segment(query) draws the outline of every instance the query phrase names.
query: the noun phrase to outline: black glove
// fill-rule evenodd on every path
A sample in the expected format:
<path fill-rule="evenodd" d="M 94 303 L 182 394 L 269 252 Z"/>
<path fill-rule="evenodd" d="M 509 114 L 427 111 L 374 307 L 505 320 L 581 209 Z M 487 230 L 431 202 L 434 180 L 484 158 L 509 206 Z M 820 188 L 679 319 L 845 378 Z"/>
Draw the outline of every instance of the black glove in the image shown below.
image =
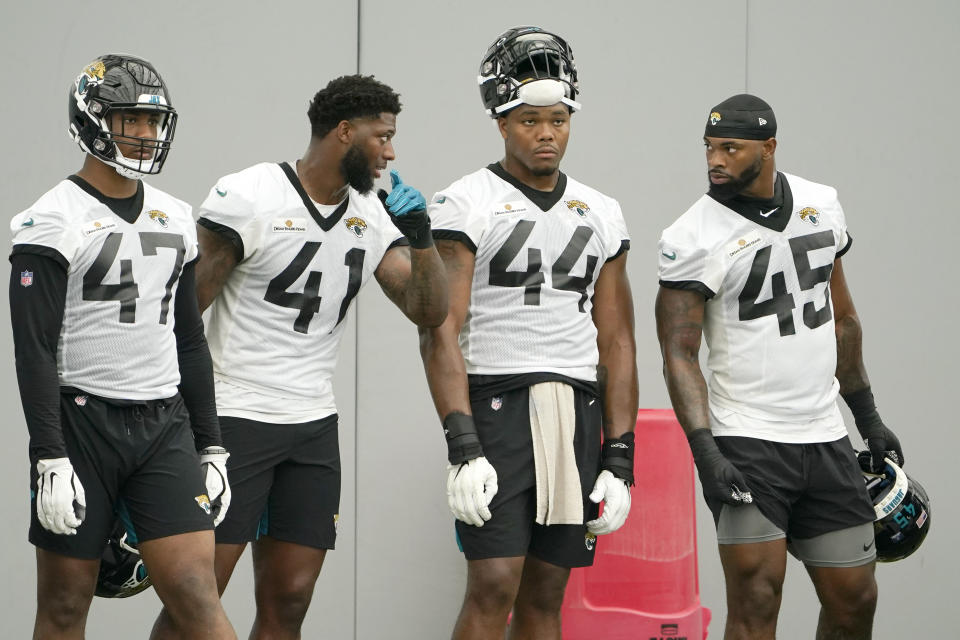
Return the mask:
<path fill-rule="evenodd" d="M 870 472 L 879 473 L 884 469 L 884 458 L 888 457 L 901 468 L 905 461 L 901 445 L 897 437 L 889 428 L 885 426 L 877 411 L 871 387 L 863 389 L 843 396 L 854 418 L 857 429 L 867 445 L 871 455 Z"/>
<path fill-rule="evenodd" d="M 609 471 L 629 486 L 634 486 L 634 432 L 624 433 L 620 438 L 605 438 L 602 447 L 600 469 Z"/>
<path fill-rule="evenodd" d="M 417 249 L 424 249 L 434 246 L 429 217 L 426 211 L 426 201 L 422 194 L 417 190 L 409 185 L 403 183 L 396 171 L 391 171 L 392 190 L 389 195 L 384 189 L 378 190 L 378 196 L 393 223 L 410 242 L 411 247 Z"/>
<path fill-rule="evenodd" d="M 687 437 L 694 458 L 705 496 L 711 499 L 734 505 L 748 504 L 753 502 L 751 491 L 746 483 L 745 477 L 720 451 L 710 430 L 706 428 L 698 428 L 689 433 Z"/>

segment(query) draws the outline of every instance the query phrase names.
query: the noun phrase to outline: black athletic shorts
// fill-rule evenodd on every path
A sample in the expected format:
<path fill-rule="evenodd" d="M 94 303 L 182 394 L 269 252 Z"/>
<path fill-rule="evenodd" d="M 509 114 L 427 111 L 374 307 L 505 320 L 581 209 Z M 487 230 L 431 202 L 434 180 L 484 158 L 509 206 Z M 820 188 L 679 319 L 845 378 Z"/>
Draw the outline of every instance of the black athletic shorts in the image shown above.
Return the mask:
<path fill-rule="evenodd" d="M 65 556 L 91 559 L 100 557 L 117 519 L 117 510 L 123 511 L 140 542 L 188 532 L 213 529 L 213 518 L 200 506 L 206 491 L 187 411 L 179 394 L 170 399 L 120 404 L 89 394 L 72 392 L 60 394 L 61 423 L 68 456 L 85 491 L 86 515 L 76 535 L 58 535 L 45 530 L 37 519 L 35 499 L 37 484 L 36 466 L 31 464 L 31 522 L 28 539 L 36 546 Z"/>
<path fill-rule="evenodd" d="M 485 456 L 498 473 L 498 491 L 490 505 L 492 517 L 481 528 L 456 520 L 458 541 L 468 560 L 531 555 L 561 567 L 592 566 L 597 537 L 588 532 L 585 525 L 541 525 L 536 523 L 536 482 L 531 430 L 529 420 L 529 387 L 522 387 L 500 393 L 491 397 L 471 399 L 472 411 Z M 580 476 L 584 508 L 584 522 L 598 518 L 599 506 L 588 499 L 599 472 L 601 445 L 601 401 L 593 394 L 575 386 L 574 395 L 576 418 L 574 449 Z"/>
<path fill-rule="evenodd" d="M 875 516 L 855 454 L 847 438 L 825 443 L 799 444 L 782 443 L 746 437 L 718 436 L 715 440 L 721 452 L 744 474 L 755 503 L 762 514 L 791 538 L 806 539 L 873 521 Z M 708 504 L 717 524 L 723 503 L 707 499 Z"/>
<path fill-rule="evenodd" d="M 321 549 L 333 549 L 336 538 L 341 481 L 337 414 L 319 420 L 295 424 L 275 424 L 234 417 L 220 417 L 221 432 L 225 448 L 231 453 L 227 465 L 232 494 L 231 505 L 225 518 L 216 529 L 217 543 L 238 544 L 252 541 L 264 535 L 283 541 Z"/>

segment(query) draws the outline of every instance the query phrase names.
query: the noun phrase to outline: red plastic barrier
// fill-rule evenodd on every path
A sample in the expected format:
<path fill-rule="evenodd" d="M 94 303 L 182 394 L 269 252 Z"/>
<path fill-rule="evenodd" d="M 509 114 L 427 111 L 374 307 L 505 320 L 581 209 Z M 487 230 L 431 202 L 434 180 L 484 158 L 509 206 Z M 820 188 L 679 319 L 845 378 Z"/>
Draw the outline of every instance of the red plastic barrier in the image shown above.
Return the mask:
<path fill-rule="evenodd" d="M 665 409 L 640 409 L 637 420 L 635 467 L 638 484 L 632 491 L 632 508 L 625 525 L 613 534 L 599 537 L 594 567 L 572 570 L 563 607 L 563 638 L 570 640 L 706 640 L 711 611 L 700 605 L 696 547 L 694 466 L 686 439 L 673 411 Z"/>

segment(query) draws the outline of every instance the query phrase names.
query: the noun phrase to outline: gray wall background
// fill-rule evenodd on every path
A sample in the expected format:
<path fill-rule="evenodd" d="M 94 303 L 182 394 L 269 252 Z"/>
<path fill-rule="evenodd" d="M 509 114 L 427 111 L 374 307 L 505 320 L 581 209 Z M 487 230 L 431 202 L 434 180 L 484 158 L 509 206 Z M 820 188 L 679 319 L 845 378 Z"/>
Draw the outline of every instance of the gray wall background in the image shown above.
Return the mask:
<path fill-rule="evenodd" d="M 84 64 L 108 50 L 135 53 L 154 61 L 168 82 L 181 117 L 173 157 L 153 184 L 198 205 L 216 178 L 259 161 L 295 159 L 307 145 L 307 102 L 332 76 L 371 72 L 403 94 L 395 168 L 428 196 L 460 176 L 501 156 L 500 137 L 480 108 L 475 80 L 479 58 L 498 33 L 516 24 L 538 24 L 563 34 L 573 45 L 580 71 L 584 111 L 576 116 L 563 170 L 620 200 L 633 238 L 629 272 L 634 287 L 642 407 L 668 406 L 652 319 L 658 233 L 702 193 L 706 185 L 701 141 L 703 121 L 711 105 L 747 89 L 771 102 L 780 121 L 778 167 L 838 187 L 855 243 L 845 262 L 847 277 L 865 327 L 865 357 L 882 413 L 903 440 L 910 470 L 934 498 L 933 531 L 921 550 L 906 562 L 880 566 L 876 638 L 951 636 L 958 562 L 949 542 L 960 518 L 948 492 L 958 439 L 951 399 L 958 353 L 955 339 L 958 214 L 954 193 L 958 165 L 951 141 L 958 97 L 960 5 L 951 0 L 808 2 L 725 0 L 553 2 L 331 1 L 112 3 L 90 0 L 81 5 L 44 1 L 6 4 L 0 10 L 0 55 L 8 67 L 0 107 L 7 149 L 0 163 L 6 216 L 12 216 L 81 164 L 82 154 L 65 136 L 65 92 Z M 336 379 L 344 470 L 340 539 L 321 576 L 303 634 L 305 638 L 415 639 L 448 637 L 462 597 L 465 573 L 444 499 L 444 448 L 419 362 L 415 330 L 373 285 L 360 294 L 343 346 Z M 9 330 L 0 332 L 0 397 L 8 417 L 0 460 L 2 494 L 0 611 L 5 637 L 29 637 L 35 605 L 34 553 L 24 537 L 28 521 L 26 436 L 15 379 Z M 146 637 L 159 604 L 152 591 L 131 600 L 94 602 L 87 627 L 90 638 Z M 723 582 L 710 516 L 698 498 L 701 598 L 714 614 L 710 637 L 721 638 L 725 615 Z M 782 638 L 812 638 L 818 603 L 801 566 L 791 560 L 779 626 Z M 245 557 L 223 600 L 242 638 L 253 619 L 252 575 Z M 642 466 L 656 464 L 656 451 L 641 453 Z M 634 499 L 643 500 L 642 478 Z"/>

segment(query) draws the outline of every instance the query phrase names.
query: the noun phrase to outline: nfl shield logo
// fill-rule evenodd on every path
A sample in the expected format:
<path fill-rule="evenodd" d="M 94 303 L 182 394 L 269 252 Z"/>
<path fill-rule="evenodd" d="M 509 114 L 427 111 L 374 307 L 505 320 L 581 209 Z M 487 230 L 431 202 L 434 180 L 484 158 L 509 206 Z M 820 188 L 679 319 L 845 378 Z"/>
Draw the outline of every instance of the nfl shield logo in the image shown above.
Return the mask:
<path fill-rule="evenodd" d="M 21 286 L 26 287 L 30 287 L 33 283 L 33 271 L 23 271 L 20 275 L 20 282 Z"/>
<path fill-rule="evenodd" d="M 497 411 L 501 409 L 503 405 L 503 397 L 498 395 L 493 397 L 491 401 L 491 410 Z"/>

